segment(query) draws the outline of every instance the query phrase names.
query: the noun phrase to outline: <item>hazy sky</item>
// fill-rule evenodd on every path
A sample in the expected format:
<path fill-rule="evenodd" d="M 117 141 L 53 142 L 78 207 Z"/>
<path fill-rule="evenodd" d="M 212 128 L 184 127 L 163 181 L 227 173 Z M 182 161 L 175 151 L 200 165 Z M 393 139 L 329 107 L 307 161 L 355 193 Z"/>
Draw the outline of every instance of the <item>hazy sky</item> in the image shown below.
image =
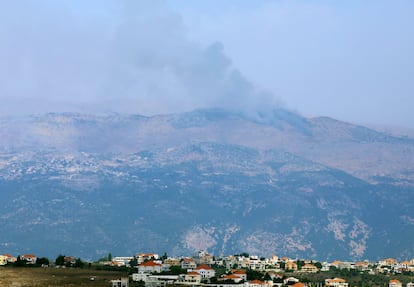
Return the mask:
<path fill-rule="evenodd" d="M 184 111 L 204 107 L 219 107 L 239 109 L 251 112 L 265 110 L 281 105 L 307 115 L 323 115 L 354 122 L 414 127 L 414 56 L 414 0 L 336 1 L 310 0 L 303 1 L 227 0 L 188 1 L 184 0 L 149 1 L 97 0 L 14 0 L 0 2 L 0 114 L 40 113 L 52 111 L 119 112 L 147 114 Z"/>

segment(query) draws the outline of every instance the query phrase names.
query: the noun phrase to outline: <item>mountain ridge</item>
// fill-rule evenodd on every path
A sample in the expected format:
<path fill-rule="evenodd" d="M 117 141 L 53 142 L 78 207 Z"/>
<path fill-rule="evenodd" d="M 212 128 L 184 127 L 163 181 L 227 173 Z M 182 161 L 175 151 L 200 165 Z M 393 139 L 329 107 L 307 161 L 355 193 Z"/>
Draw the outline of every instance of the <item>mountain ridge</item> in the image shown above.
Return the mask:
<path fill-rule="evenodd" d="M 1 232 L 0 246 L 11 251 L 68 252 L 88 257 L 96 257 L 107 252 L 123 254 L 145 249 L 177 255 L 204 248 L 216 254 L 246 251 L 265 255 L 282 254 L 299 257 L 323 258 L 378 258 L 391 253 L 398 257 L 412 256 L 413 243 L 408 239 L 414 230 L 411 201 L 414 184 L 414 156 L 414 139 L 395 137 L 363 127 L 325 118 L 306 118 L 288 111 L 275 111 L 273 120 L 259 122 L 248 115 L 216 109 L 177 114 L 152 116 L 120 115 L 99 116 L 67 113 L 59 113 L 28 117 L 21 120 L 0 119 L 0 190 L 6 210 L 0 213 Z M 399 242 L 394 242 L 393 234 L 400 234 Z M 49 250 L 42 246 L 44 242 L 53 247 Z M 27 218 L 32 218 L 20 227 Z"/>

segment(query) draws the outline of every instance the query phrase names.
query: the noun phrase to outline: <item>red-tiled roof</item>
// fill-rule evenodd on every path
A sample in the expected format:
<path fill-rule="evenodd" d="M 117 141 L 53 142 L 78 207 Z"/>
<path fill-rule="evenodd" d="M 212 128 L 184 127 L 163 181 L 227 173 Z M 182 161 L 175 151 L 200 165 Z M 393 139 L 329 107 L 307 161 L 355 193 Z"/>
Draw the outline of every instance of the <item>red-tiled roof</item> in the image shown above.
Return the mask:
<path fill-rule="evenodd" d="M 203 269 L 208 270 L 212 270 L 212 268 L 205 264 L 202 264 L 198 266 L 193 270 L 198 270 Z"/>
<path fill-rule="evenodd" d="M 239 279 L 240 281 L 240 277 L 236 275 L 232 274 L 228 275 L 223 276 L 224 279 Z"/>
<path fill-rule="evenodd" d="M 147 261 L 143 263 L 138 266 L 144 266 L 148 267 L 155 266 L 161 266 L 161 264 L 159 264 L 153 261 Z"/>
<path fill-rule="evenodd" d="M 244 270 L 233 270 L 232 273 L 235 274 L 246 274 L 246 271 Z"/>
<path fill-rule="evenodd" d="M 304 287 L 305 285 L 305 284 L 301 282 L 298 282 L 294 284 L 290 287 Z"/>

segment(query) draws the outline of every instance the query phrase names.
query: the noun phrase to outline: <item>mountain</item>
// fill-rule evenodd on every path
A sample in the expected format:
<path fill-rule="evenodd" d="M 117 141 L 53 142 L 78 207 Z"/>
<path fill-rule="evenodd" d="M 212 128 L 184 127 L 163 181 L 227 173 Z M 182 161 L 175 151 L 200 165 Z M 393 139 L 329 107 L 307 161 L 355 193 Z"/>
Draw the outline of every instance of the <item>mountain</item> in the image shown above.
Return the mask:
<path fill-rule="evenodd" d="M 115 255 L 133 254 L 140 251 L 182 255 L 205 249 L 217 255 L 245 252 L 261 255 L 273 254 L 329 260 L 394 257 L 399 258 L 414 258 L 414 217 L 413 213 L 414 171 L 414 138 L 399 137 L 325 117 L 307 118 L 281 108 L 266 114 L 245 114 L 218 109 L 209 109 L 177 114 L 160 115 L 148 117 L 136 115 L 91 115 L 66 113 L 0 118 L 0 190 L 2 206 L 0 213 L 0 251 L 19 254 L 30 252 L 52 257 L 62 253 L 88 258 L 97 258 L 110 252 Z"/>

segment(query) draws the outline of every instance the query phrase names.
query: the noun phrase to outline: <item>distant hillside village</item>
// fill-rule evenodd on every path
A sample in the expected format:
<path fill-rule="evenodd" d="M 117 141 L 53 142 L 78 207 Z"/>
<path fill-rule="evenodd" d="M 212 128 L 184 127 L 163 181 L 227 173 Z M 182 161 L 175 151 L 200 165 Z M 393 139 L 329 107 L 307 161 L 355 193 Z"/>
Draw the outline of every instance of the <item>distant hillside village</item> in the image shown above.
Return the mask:
<path fill-rule="evenodd" d="M 317 261 L 274 256 L 267 258 L 250 255 L 246 253 L 221 257 L 216 257 L 205 251 L 200 251 L 191 257 L 170 257 L 166 254 L 162 255 L 151 253 L 139 253 L 134 256 L 112 256 L 111 254 L 95 262 L 84 262 L 79 258 L 71 256 L 59 255 L 53 263 L 44 257 L 38 257 L 33 254 L 25 254 L 15 257 L 9 254 L 0 255 L 0 266 L 39 266 L 47 268 L 61 268 L 76 267 L 81 268 L 95 266 L 106 268 L 128 268 L 130 276 L 112 280 L 112 287 L 144 286 L 149 287 L 164 287 L 172 285 L 224 287 L 312 287 L 349 287 L 358 285 L 352 285 L 345 279 L 338 276 L 326 278 L 322 281 L 310 280 L 312 274 L 341 274 L 355 276 L 359 274 L 373 275 L 383 275 L 390 279 L 386 282 L 389 287 L 414 287 L 414 259 L 399 262 L 397 259 L 389 258 L 373 262 L 368 261 L 352 262 L 337 261 L 331 262 L 321 262 Z M 406 274 L 411 280 L 404 283 L 394 277 Z M 384 284 L 366 284 L 359 287 L 376 286 L 388 287 Z"/>

